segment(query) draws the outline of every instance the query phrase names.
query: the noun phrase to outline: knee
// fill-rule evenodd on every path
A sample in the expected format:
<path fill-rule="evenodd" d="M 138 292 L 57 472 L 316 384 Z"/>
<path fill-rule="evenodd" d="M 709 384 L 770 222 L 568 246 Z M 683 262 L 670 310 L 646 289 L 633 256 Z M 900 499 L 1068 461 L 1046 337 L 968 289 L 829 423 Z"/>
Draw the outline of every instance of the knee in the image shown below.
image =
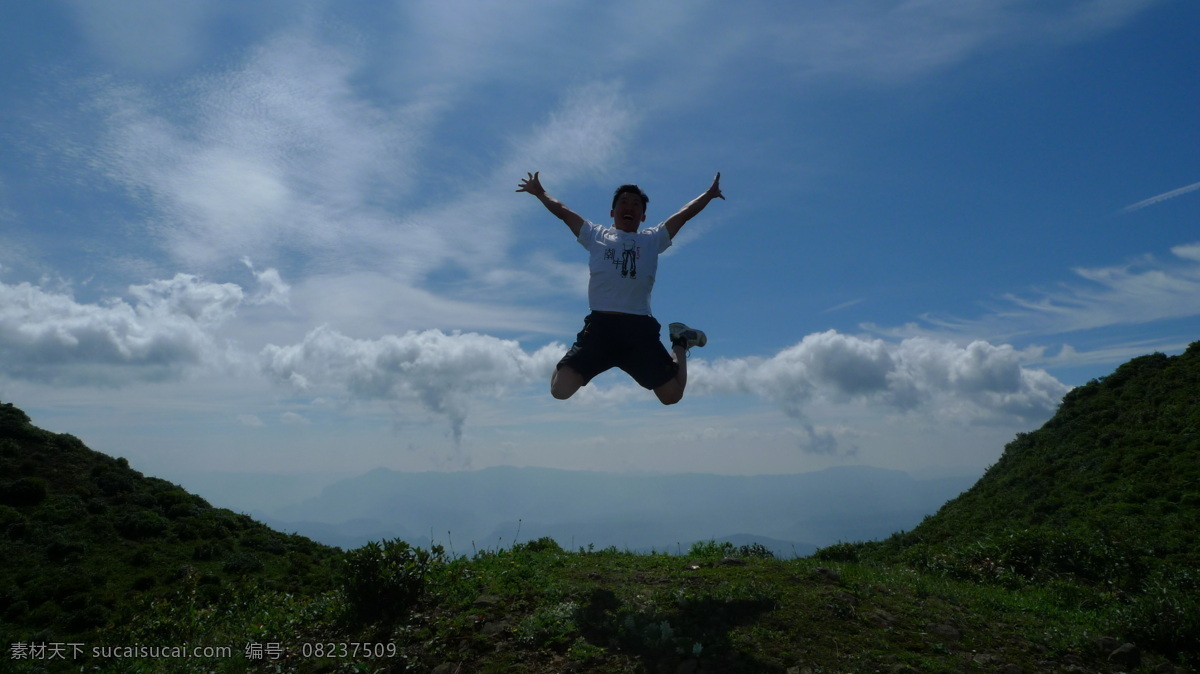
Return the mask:
<path fill-rule="evenodd" d="M 571 397 L 582 385 L 581 378 L 572 370 L 567 370 L 563 368 L 556 370 L 551 379 L 550 390 L 551 396 L 558 400 L 565 400 Z"/>
<path fill-rule="evenodd" d="M 683 391 L 675 391 L 656 391 L 656 394 L 661 403 L 665 405 L 672 405 L 676 404 L 682 400 L 683 395 Z"/>

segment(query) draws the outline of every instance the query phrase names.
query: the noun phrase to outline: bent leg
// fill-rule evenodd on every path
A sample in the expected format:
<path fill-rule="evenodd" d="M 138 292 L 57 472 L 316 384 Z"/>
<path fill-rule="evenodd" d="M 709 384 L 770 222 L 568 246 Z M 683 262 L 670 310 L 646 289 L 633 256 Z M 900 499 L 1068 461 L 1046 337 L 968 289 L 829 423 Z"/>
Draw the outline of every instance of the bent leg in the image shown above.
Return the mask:
<path fill-rule="evenodd" d="M 571 397 L 585 382 L 583 376 L 571 366 L 564 364 L 559 366 L 552 375 L 551 384 L 551 393 L 554 398 L 561 400 L 565 400 Z"/>
<path fill-rule="evenodd" d="M 681 343 L 672 346 L 672 356 L 678 367 L 675 377 L 654 389 L 655 394 L 664 405 L 672 405 L 677 403 L 682 399 L 687 381 L 686 349 Z"/>

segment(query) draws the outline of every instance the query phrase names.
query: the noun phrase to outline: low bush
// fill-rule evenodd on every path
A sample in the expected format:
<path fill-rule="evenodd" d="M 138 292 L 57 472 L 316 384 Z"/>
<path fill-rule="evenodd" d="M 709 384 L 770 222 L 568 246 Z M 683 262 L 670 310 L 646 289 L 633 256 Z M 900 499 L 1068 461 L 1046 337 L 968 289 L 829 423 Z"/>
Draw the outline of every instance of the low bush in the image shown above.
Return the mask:
<path fill-rule="evenodd" d="M 431 551 L 413 547 L 400 539 L 369 543 L 346 554 L 343 569 L 343 587 L 352 619 L 368 622 L 397 619 L 408 613 L 420 597 L 432 567 L 443 562 L 444 551 L 441 546 L 434 546 Z"/>

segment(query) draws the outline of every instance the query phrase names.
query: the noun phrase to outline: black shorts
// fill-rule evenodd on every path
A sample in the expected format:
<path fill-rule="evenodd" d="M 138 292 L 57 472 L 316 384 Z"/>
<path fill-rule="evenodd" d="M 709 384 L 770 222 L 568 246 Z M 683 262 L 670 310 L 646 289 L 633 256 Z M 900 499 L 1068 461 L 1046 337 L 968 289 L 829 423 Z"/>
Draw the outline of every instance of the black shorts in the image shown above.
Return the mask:
<path fill-rule="evenodd" d="M 557 366 L 569 365 L 583 377 L 585 385 L 597 375 L 615 366 L 629 374 L 645 389 L 654 389 L 674 378 L 678 371 L 678 366 L 660 341 L 661 324 L 651 316 L 627 314 L 610 314 L 591 312 L 584 320 L 584 329 L 577 334 L 576 341 Z"/>

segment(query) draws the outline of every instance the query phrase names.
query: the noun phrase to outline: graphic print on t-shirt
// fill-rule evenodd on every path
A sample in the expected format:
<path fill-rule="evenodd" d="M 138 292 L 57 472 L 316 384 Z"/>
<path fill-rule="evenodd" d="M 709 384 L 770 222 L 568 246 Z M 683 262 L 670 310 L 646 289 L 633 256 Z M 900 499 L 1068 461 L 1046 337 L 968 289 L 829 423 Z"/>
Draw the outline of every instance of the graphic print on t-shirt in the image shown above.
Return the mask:
<path fill-rule="evenodd" d="M 621 276 L 633 279 L 637 278 L 637 268 L 636 263 L 637 259 L 640 255 L 640 249 L 633 241 L 622 241 L 623 250 L 620 262 L 616 261 L 615 250 L 611 248 L 605 250 L 604 258 L 611 261 L 615 267 L 620 267 L 621 271 Z"/>

